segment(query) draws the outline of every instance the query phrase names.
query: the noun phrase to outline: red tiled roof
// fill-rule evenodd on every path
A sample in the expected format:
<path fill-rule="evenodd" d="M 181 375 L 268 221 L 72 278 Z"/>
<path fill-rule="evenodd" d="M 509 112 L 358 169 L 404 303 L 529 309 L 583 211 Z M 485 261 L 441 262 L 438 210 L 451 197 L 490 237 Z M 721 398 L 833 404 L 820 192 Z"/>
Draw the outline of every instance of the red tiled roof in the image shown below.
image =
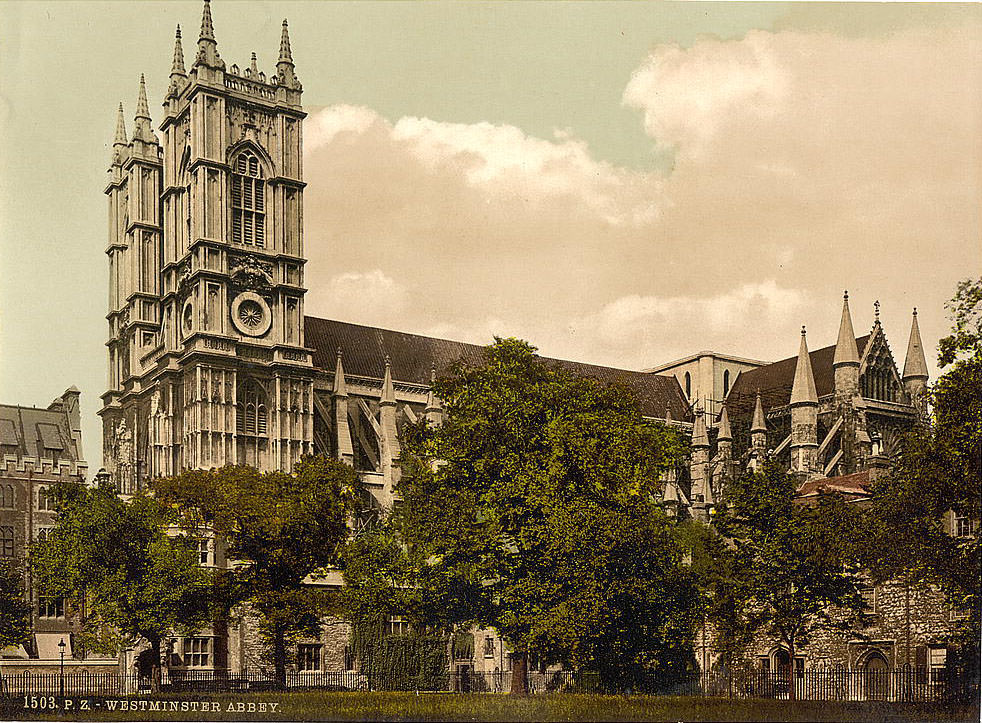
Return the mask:
<path fill-rule="evenodd" d="M 806 481 L 800 485 L 797 491 L 797 497 L 815 496 L 822 492 L 837 492 L 848 495 L 864 496 L 870 493 L 868 489 L 871 481 L 869 470 L 830 478 L 824 478 Z"/>
<path fill-rule="evenodd" d="M 760 391 L 765 412 L 773 408 L 783 406 L 789 403 L 797 359 L 797 355 L 786 359 L 740 373 L 727 396 L 727 406 L 730 416 L 750 416 L 753 411 L 756 393 Z M 817 391 L 819 398 L 834 392 L 834 373 L 833 364 L 835 344 L 809 352 Z M 870 334 L 855 339 L 861 357 L 870 338 Z"/>
<path fill-rule="evenodd" d="M 385 355 L 390 357 L 392 379 L 428 386 L 432 367 L 440 375 L 458 360 L 476 366 L 484 363 L 485 347 L 471 344 L 308 316 L 305 320 L 305 344 L 314 350 L 313 359 L 314 366 L 333 373 L 338 348 L 342 349 L 342 360 L 346 374 L 379 379 L 383 377 Z M 578 374 L 595 378 L 607 383 L 618 382 L 630 388 L 640 400 L 643 414 L 650 417 L 664 418 L 666 410 L 670 410 L 673 418 L 678 421 L 690 420 L 689 409 L 677 380 L 674 376 L 652 374 L 542 357 L 547 361 Z"/>

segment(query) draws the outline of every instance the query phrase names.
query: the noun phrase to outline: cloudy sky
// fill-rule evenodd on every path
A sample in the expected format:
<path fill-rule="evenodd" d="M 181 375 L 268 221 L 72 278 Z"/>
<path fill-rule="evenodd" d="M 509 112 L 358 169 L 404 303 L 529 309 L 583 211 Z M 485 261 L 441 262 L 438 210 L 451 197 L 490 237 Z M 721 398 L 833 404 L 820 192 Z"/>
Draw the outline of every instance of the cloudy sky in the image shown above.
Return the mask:
<path fill-rule="evenodd" d="M 243 66 L 253 50 L 268 73 L 275 63 L 281 20 L 289 17 L 296 68 L 305 88 L 307 314 L 481 343 L 496 334 L 526 337 L 547 355 L 639 369 L 706 348 L 764 360 L 795 354 L 799 325 L 807 324 L 812 347 L 834 343 L 842 291 L 849 289 L 857 333 L 871 325 L 873 300 L 880 299 L 886 333 L 902 363 L 912 306 L 917 306 L 927 347 L 947 330 L 943 306 L 959 279 L 982 273 L 982 5 L 589 2 L 212 2 L 220 54 Z M 182 23 L 189 63 L 200 23 L 200 2 L 0 2 L 0 402 L 43 405 L 73 383 L 82 389 L 87 457 L 98 464 L 100 431 L 95 414 L 105 383 L 106 227 L 103 189 L 117 102 L 133 115 L 140 72 L 146 73 L 152 108 L 158 108 L 167 84 L 175 24 Z"/>

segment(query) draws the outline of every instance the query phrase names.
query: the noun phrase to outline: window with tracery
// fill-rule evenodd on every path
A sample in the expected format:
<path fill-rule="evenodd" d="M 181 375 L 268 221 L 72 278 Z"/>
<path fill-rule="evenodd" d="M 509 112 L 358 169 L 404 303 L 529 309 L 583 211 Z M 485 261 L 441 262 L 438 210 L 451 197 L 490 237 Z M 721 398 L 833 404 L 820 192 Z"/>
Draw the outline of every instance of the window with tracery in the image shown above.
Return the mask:
<path fill-rule="evenodd" d="M 267 436 L 268 414 L 265 394 L 256 382 L 248 382 L 240 391 L 237 405 L 236 430 L 238 434 L 257 436 Z"/>
<path fill-rule="evenodd" d="M 232 242 L 261 247 L 265 247 L 265 185 L 262 166 L 256 154 L 250 151 L 243 151 L 234 159 L 231 177 L 232 223 Z"/>

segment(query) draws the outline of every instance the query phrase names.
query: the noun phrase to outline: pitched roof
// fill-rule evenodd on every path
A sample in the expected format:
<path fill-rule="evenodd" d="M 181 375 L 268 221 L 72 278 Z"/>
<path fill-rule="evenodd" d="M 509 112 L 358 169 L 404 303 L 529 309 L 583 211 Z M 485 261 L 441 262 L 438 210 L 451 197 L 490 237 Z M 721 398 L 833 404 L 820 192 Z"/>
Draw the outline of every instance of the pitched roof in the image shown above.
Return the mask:
<path fill-rule="evenodd" d="M 54 452 L 58 454 L 59 459 L 67 461 L 80 461 L 70 429 L 68 415 L 63 411 L 0 404 L 0 454 L 10 454 L 22 457 L 27 456 L 34 457 L 51 458 Z"/>
<path fill-rule="evenodd" d="M 790 400 L 798 356 L 793 356 L 755 369 L 743 371 L 739 374 L 727 397 L 727 404 L 731 417 L 750 416 L 753 411 L 756 393 L 760 391 L 765 412 L 775 407 L 787 405 Z M 817 393 L 820 398 L 834 392 L 834 373 L 833 364 L 835 344 L 809 352 L 809 355 Z M 866 335 L 855 339 L 861 357 L 871 336 Z"/>
<path fill-rule="evenodd" d="M 842 494 L 854 496 L 865 496 L 869 494 L 870 479 L 870 472 L 866 470 L 861 472 L 829 478 L 823 478 L 802 482 L 797 491 L 797 497 L 809 497 L 816 496 L 823 492 L 838 492 Z"/>
<path fill-rule="evenodd" d="M 453 363 L 460 361 L 472 365 L 484 364 L 486 347 L 471 344 L 308 316 L 305 320 L 305 344 L 314 350 L 313 364 L 323 370 L 334 370 L 337 350 L 341 349 L 345 374 L 378 379 L 383 379 L 386 355 L 390 359 L 392 379 L 428 387 L 431 380 L 431 370 L 435 368 L 437 374 L 445 373 Z M 660 375 L 542 357 L 544 361 L 554 363 L 572 372 L 608 383 L 621 383 L 633 391 L 641 403 L 643 415 L 663 419 L 667 409 L 675 420 L 691 420 L 691 415 L 680 386 L 674 376 Z"/>

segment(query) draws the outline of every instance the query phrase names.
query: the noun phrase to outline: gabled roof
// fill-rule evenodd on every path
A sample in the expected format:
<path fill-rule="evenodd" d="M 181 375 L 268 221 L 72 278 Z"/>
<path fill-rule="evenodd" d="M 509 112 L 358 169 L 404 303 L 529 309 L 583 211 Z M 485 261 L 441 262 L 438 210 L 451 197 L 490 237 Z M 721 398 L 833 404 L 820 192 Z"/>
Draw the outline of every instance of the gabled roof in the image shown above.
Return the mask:
<path fill-rule="evenodd" d="M 337 350 L 341 348 L 343 365 L 346 375 L 383 379 L 386 355 L 390 360 L 392 378 L 397 382 L 406 382 L 426 386 L 430 385 L 432 368 L 439 375 L 445 373 L 453 363 L 460 361 L 472 365 L 484 364 L 485 347 L 471 344 L 308 316 L 305 320 L 305 344 L 314 350 L 313 364 L 324 371 L 335 369 Z M 675 420 L 692 420 L 688 405 L 676 377 L 653 374 L 543 357 L 544 361 L 554 363 L 567 370 L 608 383 L 621 383 L 633 391 L 640 401 L 644 415 L 655 418 L 664 418 L 667 409 Z"/>
<path fill-rule="evenodd" d="M 837 492 L 848 496 L 859 497 L 868 495 L 871 481 L 870 472 L 866 471 L 841 476 L 811 480 L 802 483 L 797 490 L 797 498 L 817 496 L 823 492 Z"/>
<path fill-rule="evenodd" d="M 750 416 L 754 408 L 756 392 L 760 391 L 765 413 L 773 408 L 787 405 L 790 400 L 797 360 L 797 356 L 793 356 L 755 369 L 740 372 L 727 397 L 727 404 L 731 417 Z M 820 398 L 834 392 L 834 375 L 833 362 L 835 351 L 835 344 L 809 352 L 809 355 L 817 393 Z M 855 339 L 861 357 L 870 338 L 870 334 Z"/>
<path fill-rule="evenodd" d="M 51 458 L 55 453 L 62 461 L 79 461 L 69 424 L 68 415 L 63 411 L 0 404 L 0 455 L 11 454 L 20 457 L 32 457 Z"/>

